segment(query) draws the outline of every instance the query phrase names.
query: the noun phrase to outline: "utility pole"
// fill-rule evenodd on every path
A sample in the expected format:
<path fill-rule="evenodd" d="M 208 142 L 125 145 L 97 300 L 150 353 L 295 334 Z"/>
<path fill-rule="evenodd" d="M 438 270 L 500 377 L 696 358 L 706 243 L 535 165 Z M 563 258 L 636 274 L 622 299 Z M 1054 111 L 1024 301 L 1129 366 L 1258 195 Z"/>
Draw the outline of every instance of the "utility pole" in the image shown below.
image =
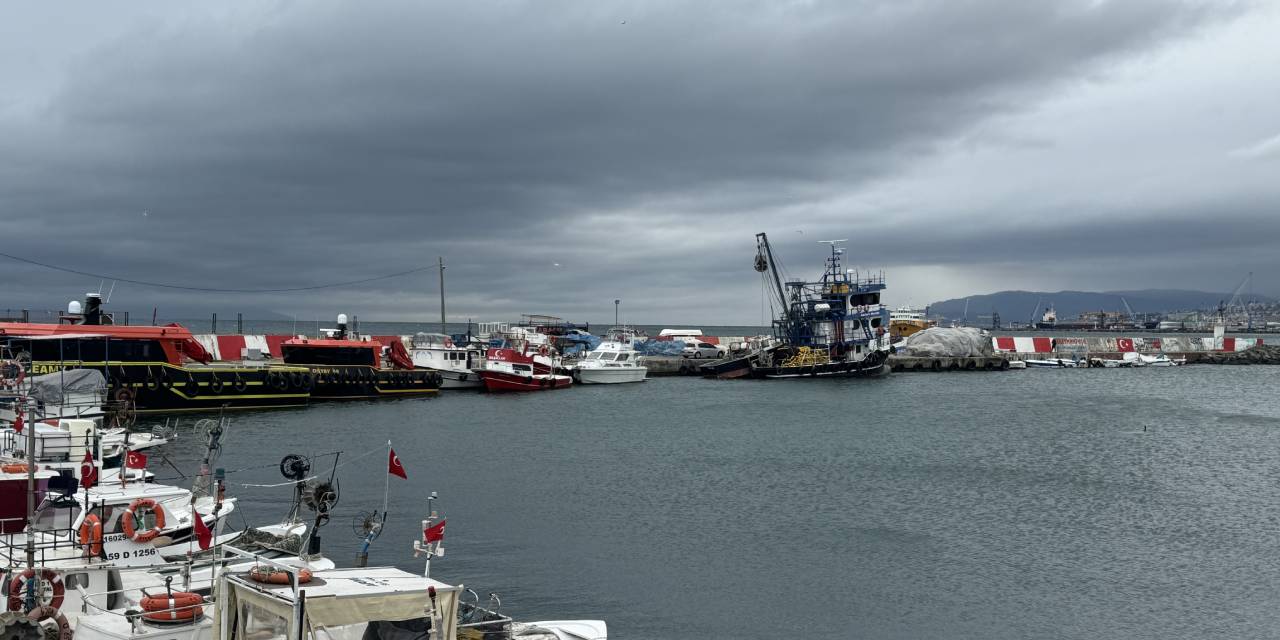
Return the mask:
<path fill-rule="evenodd" d="M 444 284 L 444 274 L 445 266 L 443 262 L 443 257 L 439 257 L 439 275 L 440 297 L 441 331 L 442 334 L 448 335 L 446 324 L 445 293 Z"/>

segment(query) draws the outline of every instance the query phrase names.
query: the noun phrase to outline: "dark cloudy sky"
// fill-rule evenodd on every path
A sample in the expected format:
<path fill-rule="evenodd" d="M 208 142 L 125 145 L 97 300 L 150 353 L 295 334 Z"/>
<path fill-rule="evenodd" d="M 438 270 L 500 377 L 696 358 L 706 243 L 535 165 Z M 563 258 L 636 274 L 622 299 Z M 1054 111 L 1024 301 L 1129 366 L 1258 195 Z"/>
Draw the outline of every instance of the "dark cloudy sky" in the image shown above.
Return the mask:
<path fill-rule="evenodd" d="M 0 250 L 81 270 L 216 288 L 290 287 L 376 276 L 446 259 L 451 312 L 483 320 L 539 311 L 592 322 L 611 319 L 615 297 L 634 323 L 749 323 L 760 321 L 761 282 L 751 269 L 755 231 L 768 231 L 792 275 L 817 275 L 823 255 L 819 238 L 849 238 L 851 266 L 887 271 L 894 306 L 1006 289 L 1232 288 L 1252 269 L 1259 293 L 1280 292 L 1280 5 L 1274 2 L 1140 0 L 577 2 L 179 2 L 3 4 L 0 33 Z M 201 305 L 227 312 L 248 308 L 327 316 L 342 310 L 369 319 L 429 319 L 437 314 L 434 272 L 314 294 L 201 294 Z M 98 282 L 0 260 L 0 306 L 59 306 Z M 119 285 L 112 304 L 132 310 L 191 304 L 195 294 Z"/>

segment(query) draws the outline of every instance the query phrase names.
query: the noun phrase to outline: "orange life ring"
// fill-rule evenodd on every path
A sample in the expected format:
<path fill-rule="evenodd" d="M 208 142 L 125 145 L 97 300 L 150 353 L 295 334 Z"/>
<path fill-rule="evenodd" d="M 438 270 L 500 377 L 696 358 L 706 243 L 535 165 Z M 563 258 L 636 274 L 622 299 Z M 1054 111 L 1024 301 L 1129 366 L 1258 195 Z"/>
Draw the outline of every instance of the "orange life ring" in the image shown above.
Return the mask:
<path fill-rule="evenodd" d="M 0 471 L 7 473 L 25 473 L 30 469 L 26 463 L 10 463 L 6 464 L 0 465 Z M 39 469 L 38 464 L 34 470 L 38 471 Z"/>
<path fill-rule="evenodd" d="M 79 528 L 79 541 L 85 553 L 92 557 L 101 556 L 103 549 L 103 529 L 102 522 L 98 515 L 91 513 L 85 517 Z"/>
<path fill-rule="evenodd" d="M 167 622 L 189 620 L 193 620 L 203 613 L 203 598 L 198 594 L 190 592 L 175 592 L 166 596 L 145 596 L 140 603 L 144 612 L 143 619 Z"/>
<path fill-rule="evenodd" d="M 256 582 L 272 584 L 291 584 L 291 575 L 289 571 L 259 565 L 252 568 L 249 573 L 249 577 Z M 309 583 L 312 578 L 312 574 L 310 570 L 305 568 L 300 568 L 297 573 L 298 584 L 302 584 Z"/>
<path fill-rule="evenodd" d="M 56 606 L 45 605 L 37 607 L 27 614 L 28 620 L 38 623 L 44 620 L 51 619 L 55 620 L 58 628 L 58 636 L 59 640 L 71 640 L 73 634 L 66 616 L 60 612 Z"/>
<path fill-rule="evenodd" d="M 36 575 L 33 569 L 28 568 L 19 574 L 15 574 L 8 586 L 8 610 L 20 612 L 24 610 L 26 600 L 24 593 L 29 581 Z M 49 583 L 49 591 L 52 595 L 48 603 L 38 605 L 33 612 L 49 606 L 55 610 L 63 604 L 65 589 L 62 578 L 58 573 L 48 569 L 41 569 L 40 574 L 40 579 Z"/>
<path fill-rule="evenodd" d="M 140 543 L 147 542 L 159 536 L 165 524 L 165 512 L 153 499 L 141 498 L 132 502 L 122 515 L 121 522 L 124 534 L 133 541 Z M 154 513 L 155 524 L 151 529 L 137 530 L 135 512 L 143 509 L 150 509 Z"/>

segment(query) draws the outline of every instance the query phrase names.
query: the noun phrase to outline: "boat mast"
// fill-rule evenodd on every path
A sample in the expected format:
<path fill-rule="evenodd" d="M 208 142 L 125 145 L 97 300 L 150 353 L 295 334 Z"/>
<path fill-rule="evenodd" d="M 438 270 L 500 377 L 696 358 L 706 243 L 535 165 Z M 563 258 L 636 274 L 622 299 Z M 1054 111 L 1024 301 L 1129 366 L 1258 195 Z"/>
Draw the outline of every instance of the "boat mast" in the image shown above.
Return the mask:
<path fill-rule="evenodd" d="M 443 257 L 439 257 L 439 274 L 440 294 L 441 334 L 448 335 L 446 327 L 445 292 L 444 287 L 444 274 L 445 266 L 443 262 Z"/>
<path fill-rule="evenodd" d="M 781 306 L 782 312 L 782 319 L 781 321 L 784 334 L 789 335 L 789 319 L 790 315 L 785 294 L 766 233 L 763 232 L 756 234 L 758 244 L 758 248 L 763 247 L 769 269 L 772 274 Z"/>

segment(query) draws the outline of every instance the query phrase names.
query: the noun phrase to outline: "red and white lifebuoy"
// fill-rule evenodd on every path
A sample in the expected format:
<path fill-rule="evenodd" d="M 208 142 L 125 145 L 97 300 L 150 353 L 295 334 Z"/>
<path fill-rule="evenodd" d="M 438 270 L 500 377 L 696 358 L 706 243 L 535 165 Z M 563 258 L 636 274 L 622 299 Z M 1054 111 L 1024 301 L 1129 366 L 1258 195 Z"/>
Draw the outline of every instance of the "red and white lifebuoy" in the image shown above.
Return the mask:
<path fill-rule="evenodd" d="M 0 388 L 15 389 L 19 387 L 25 378 L 25 369 L 19 360 L 6 360 L 0 362 Z"/>
<path fill-rule="evenodd" d="M 543 356 L 550 356 L 550 350 L 549 346 L 544 344 L 538 348 L 538 353 Z"/>
<path fill-rule="evenodd" d="M 44 605 L 37 607 L 27 614 L 28 620 L 38 623 L 50 619 L 54 620 L 58 629 L 58 640 L 71 640 L 73 634 L 66 616 L 55 606 Z"/>
<path fill-rule="evenodd" d="M 121 524 L 124 534 L 133 541 L 141 543 L 150 541 L 159 536 L 165 525 L 165 514 L 163 508 L 158 505 L 155 500 L 147 498 L 141 498 L 132 502 L 121 516 Z M 136 513 L 145 509 L 149 509 L 154 513 L 155 523 L 153 527 L 149 529 L 138 530 Z"/>
<path fill-rule="evenodd" d="M 25 610 L 26 598 L 25 593 L 30 582 L 36 574 L 33 569 L 28 568 L 19 574 L 15 574 L 8 586 L 8 607 L 10 611 L 20 612 Z M 48 569 L 41 569 L 39 576 L 40 580 L 47 583 L 48 587 L 42 591 L 49 596 L 47 602 L 38 602 L 35 610 L 46 607 L 50 607 L 56 610 L 64 602 L 65 588 L 62 578 L 58 573 Z"/>
<path fill-rule="evenodd" d="M 202 613 L 203 598 L 198 594 L 190 592 L 175 592 L 166 596 L 145 596 L 140 603 L 144 612 L 143 618 L 147 620 L 169 622 L 195 619 Z"/>

